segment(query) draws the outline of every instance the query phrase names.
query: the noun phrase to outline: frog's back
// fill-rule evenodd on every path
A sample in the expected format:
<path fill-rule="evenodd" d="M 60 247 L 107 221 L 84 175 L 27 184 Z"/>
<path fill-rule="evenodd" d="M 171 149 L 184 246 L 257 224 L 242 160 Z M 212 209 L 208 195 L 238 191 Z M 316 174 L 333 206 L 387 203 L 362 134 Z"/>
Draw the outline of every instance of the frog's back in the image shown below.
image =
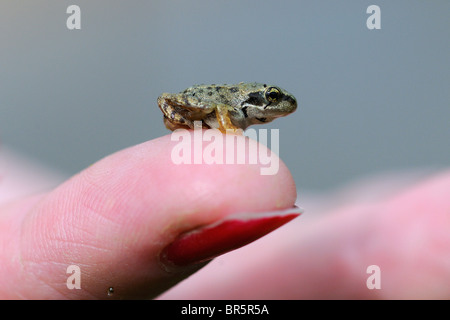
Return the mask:
<path fill-rule="evenodd" d="M 267 85 L 255 82 L 247 83 L 242 82 L 237 84 L 205 84 L 195 85 L 188 88 L 181 93 L 188 97 L 194 97 L 202 101 L 212 101 L 221 103 L 234 105 L 243 98 L 250 92 L 259 91 Z"/>

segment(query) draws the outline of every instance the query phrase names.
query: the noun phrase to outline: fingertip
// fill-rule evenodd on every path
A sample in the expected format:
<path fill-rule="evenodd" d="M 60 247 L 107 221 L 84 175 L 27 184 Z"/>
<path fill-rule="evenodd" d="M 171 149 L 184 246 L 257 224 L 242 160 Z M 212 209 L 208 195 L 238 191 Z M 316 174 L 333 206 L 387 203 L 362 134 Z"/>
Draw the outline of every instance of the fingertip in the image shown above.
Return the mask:
<path fill-rule="evenodd" d="M 45 261 L 50 258 L 53 262 L 44 268 L 48 274 L 44 277 L 48 282 L 57 283 L 58 291 L 65 292 L 67 275 L 55 266 L 81 265 L 82 274 L 89 274 L 78 297 L 108 298 L 109 287 L 114 288 L 114 297 L 149 297 L 157 295 L 187 275 L 168 275 L 165 269 L 160 267 L 160 252 L 182 233 L 213 223 L 231 214 L 261 212 L 290 208 L 294 205 L 296 197 L 295 185 L 289 170 L 277 156 L 270 158 L 279 165 L 274 174 L 262 174 L 262 168 L 269 163 L 177 163 L 174 159 L 174 150 L 180 145 L 169 135 L 119 151 L 101 160 L 78 174 L 49 194 L 32 210 L 25 228 L 26 234 L 24 257 L 28 261 Z M 236 137 L 253 146 L 257 143 L 244 137 Z M 204 144 L 201 150 L 208 151 L 208 144 Z M 190 138 L 195 134 L 189 131 Z M 197 269 L 187 268 L 192 272 Z"/>

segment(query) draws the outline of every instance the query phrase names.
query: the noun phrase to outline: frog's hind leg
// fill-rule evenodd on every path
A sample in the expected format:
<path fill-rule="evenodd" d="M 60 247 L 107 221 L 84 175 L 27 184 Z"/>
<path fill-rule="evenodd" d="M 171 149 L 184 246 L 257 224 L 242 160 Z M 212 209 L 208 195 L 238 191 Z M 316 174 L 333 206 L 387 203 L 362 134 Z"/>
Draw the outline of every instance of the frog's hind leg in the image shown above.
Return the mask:
<path fill-rule="evenodd" d="M 167 129 L 172 130 L 172 131 L 179 128 L 193 128 L 194 124 L 189 120 L 183 117 L 177 109 L 173 106 L 167 103 L 166 99 L 158 98 L 158 105 L 163 113 L 164 117 L 164 123 Z"/>
<path fill-rule="evenodd" d="M 163 120 L 166 127 L 168 129 L 172 131 L 176 130 L 177 129 L 190 129 L 189 125 L 178 123 L 174 122 L 170 120 L 164 115 L 164 119 Z"/>

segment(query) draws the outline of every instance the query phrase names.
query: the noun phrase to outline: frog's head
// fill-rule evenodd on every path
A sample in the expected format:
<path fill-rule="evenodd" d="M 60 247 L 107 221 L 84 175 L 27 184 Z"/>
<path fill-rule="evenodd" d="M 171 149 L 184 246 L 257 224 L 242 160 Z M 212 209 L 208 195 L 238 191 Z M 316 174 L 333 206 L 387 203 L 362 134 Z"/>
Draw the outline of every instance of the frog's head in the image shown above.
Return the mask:
<path fill-rule="evenodd" d="M 297 102 L 294 96 L 285 90 L 275 86 L 270 86 L 263 84 L 261 84 L 259 89 L 251 92 L 247 92 L 247 99 L 242 104 L 242 111 L 247 121 L 247 125 L 265 123 L 270 122 L 275 119 L 293 113 L 297 108 Z"/>

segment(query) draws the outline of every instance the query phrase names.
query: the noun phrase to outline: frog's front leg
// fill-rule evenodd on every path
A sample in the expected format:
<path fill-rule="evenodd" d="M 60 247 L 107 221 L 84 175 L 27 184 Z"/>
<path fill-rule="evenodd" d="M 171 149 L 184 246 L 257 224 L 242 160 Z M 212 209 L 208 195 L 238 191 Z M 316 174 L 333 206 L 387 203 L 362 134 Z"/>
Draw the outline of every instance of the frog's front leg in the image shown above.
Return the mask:
<path fill-rule="evenodd" d="M 228 106 L 224 104 L 217 104 L 216 107 L 216 115 L 219 126 L 219 130 L 223 133 L 227 133 L 227 130 L 231 130 L 232 133 L 235 133 L 242 134 L 242 129 L 236 126 L 232 123 L 228 112 L 229 106 Z"/>

